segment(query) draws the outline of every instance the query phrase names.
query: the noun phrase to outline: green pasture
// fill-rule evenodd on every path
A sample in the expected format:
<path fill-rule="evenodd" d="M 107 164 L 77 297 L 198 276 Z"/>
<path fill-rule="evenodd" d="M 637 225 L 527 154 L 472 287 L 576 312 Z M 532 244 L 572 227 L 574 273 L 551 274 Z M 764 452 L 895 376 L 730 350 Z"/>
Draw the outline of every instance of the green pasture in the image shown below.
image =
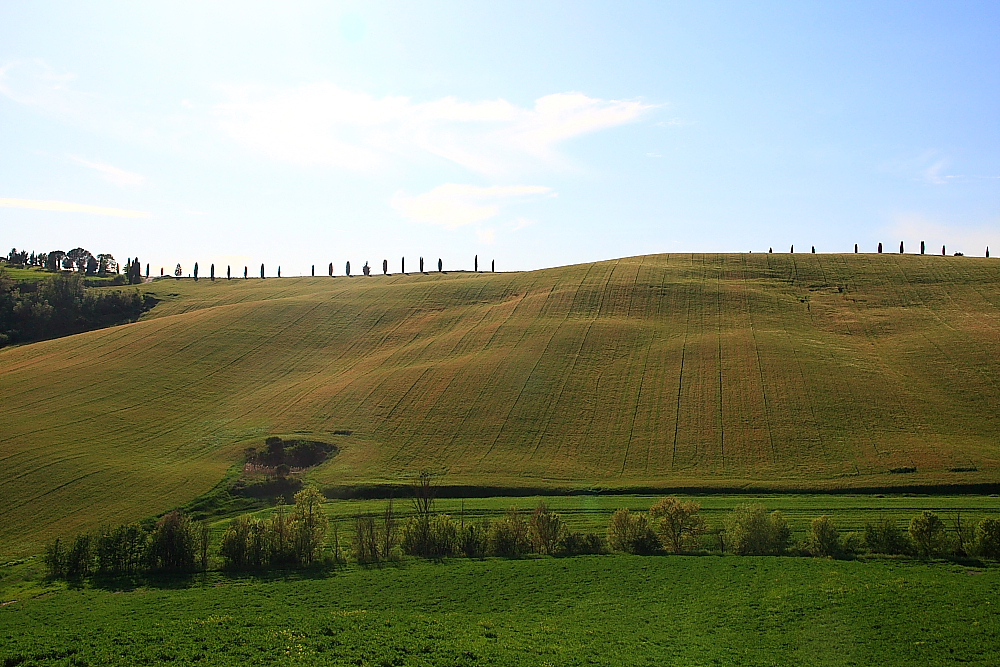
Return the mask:
<path fill-rule="evenodd" d="M 804 558 L 595 556 L 562 559 L 410 561 L 381 568 L 346 568 L 332 572 L 293 572 L 264 577 L 227 577 L 217 573 L 155 582 L 134 588 L 122 581 L 57 591 L 45 597 L 0 606 L 0 660 L 19 665 L 263 664 L 284 665 L 900 665 L 996 665 L 1000 655 L 1000 571 L 941 563 L 879 561 L 843 562 Z"/>
<path fill-rule="evenodd" d="M 241 458 L 242 449 L 272 435 L 323 439 L 338 446 L 340 453 L 308 475 L 326 489 L 409 484 L 421 470 L 436 474 L 443 484 L 512 489 L 629 489 L 862 490 L 997 483 L 1000 465 L 1000 261 L 980 258 L 883 255 L 673 254 L 637 257 L 521 273 L 459 273 L 251 280 L 163 279 L 141 287 L 160 301 L 140 322 L 0 351 L 0 508 L 0 554 L 33 554 L 50 538 L 161 513 L 209 492 Z"/>

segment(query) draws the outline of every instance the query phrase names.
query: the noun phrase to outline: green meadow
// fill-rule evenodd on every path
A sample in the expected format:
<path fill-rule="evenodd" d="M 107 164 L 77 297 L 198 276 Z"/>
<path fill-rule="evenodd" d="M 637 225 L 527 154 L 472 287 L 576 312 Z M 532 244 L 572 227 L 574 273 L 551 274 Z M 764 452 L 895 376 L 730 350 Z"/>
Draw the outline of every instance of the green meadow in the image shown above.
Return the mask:
<path fill-rule="evenodd" d="M 265 436 L 308 437 L 336 444 L 340 452 L 308 475 L 331 494 L 372 485 L 406 486 L 424 469 L 448 486 L 521 492 L 609 489 L 655 493 L 675 489 L 766 491 L 901 490 L 996 483 L 1000 469 L 1000 261 L 976 258 L 886 255 L 674 254 L 636 257 L 522 273 L 459 273 L 251 280 L 160 280 L 144 286 L 160 303 L 138 323 L 1 350 L 0 473 L 0 554 L 30 555 L 55 536 L 161 513 L 211 491 Z"/>
<path fill-rule="evenodd" d="M 277 665 L 922 665 L 995 665 L 1000 657 L 1000 570 L 946 564 L 886 560 L 841 562 L 807 558 L 594 556 L 561 559 L 412 561 L 373 569 L 348 567 L 333 571 L 280 573 L 262 577 L 229 577 L 212 573 L 133 587 L 127 582 L 106 582 L 0 606 L 0 658 L 10 665 L 272 664 Z"/>

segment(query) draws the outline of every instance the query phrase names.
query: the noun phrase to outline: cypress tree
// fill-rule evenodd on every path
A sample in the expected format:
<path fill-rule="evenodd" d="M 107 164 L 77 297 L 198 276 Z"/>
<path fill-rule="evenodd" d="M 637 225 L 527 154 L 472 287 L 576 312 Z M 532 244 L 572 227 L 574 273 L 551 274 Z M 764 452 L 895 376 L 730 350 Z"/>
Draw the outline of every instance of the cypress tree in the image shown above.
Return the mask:
<path fill-rule="evenodd" d="M 405 274 L 405 256 L 401 258 L 401 273 Z"/>
<path fill-rule="evenodd" d="M 438 264 L 438 271 L 441 272 L 442 272 L 442 261 L 439 257 Z"/>
<path fill-rule="evenodd" d="M 900 242 L 899 253 L 902 254 L 904 253 L 904 246 L 903 241 Z"/>
<path fill-rule="evenodd" d="M 214 263 L 212 263 L 210 267 L 210 280 L 213 281 L 215 280 L 215 274 Z"/>
<path fill-rule="evenodd" d="M 383 259 L 383 275 L 387 275 L 388 264 L 387 259 Z"/>
<path fill-rule="evenodd" d="M 244 278 L 245 280 L 248 279 L 248 268 L 249 267 L 245 266 L 244 271 Z"/>
<path fill-rule="evenodd" d="M 794 253 L 794 245 L 791 245 L 790 249 L 790 253 Z"/>
<path fill-rule="evenodd" d="M 946 254 L 946 246 L 944 245 L 942 245 L 942 253 L 941 251 L 942 256 L 945 256 Z"/>
<path fill-rule="evenodd" d="M 312 277 L 315 277 L 315 265 L 312 265 L 311 272 Z"/>
<path fill-rule="evenodd" d="M 811 249 L 812 254 L 815 254 L 816 252 L 815 246 L 812 246 Z"/>
<path fill-rule="evenodd" d="M 277 271 L 277 277 L 280 278 L 281 276 L 281 269 L 279 264 Z"/>
<path fill-rule="evenodd" d="M 423 257 L 419 257 L 419 272 L 423 273 L 424 271 L 424 262 Z"/>
<path fill-rule="evenodd" d="M 925 254 L 925 243 L 926 242 L 922 241 L 920 243 L 920 254 L 923 255 Z"/>
<path fill-rule="evenodd" d="M 351 272 L 350 261 L 346 261 L 346 267 L 345 272 L 346 270 L 346 276 L 350 277 L 351 276 Z"/>
<path fill-rule="evenodd" d="M 263 263 L 262 262 L 260 269 L 260 275 L 261 279 L 265 279 L 265 267 Z"/>
<path fill-rule="evenodd" d="M 149 278 L 150 272 L 150 266 L 148 262 L 146 265 L 146 269 L 145 274 L 146 278 Z"/>
<path fill-rule="evenodd" d="M 878 244 L 878 248 L 877 251 L 880 255 L 883 251 L 883 246 L 881 242 Z"/>
<path fill-rule="evenodd" d="M 989 248 L 987 245 L 986 252 L 986 258 L 989 258 L 990 256 L 989 252 Z"/>
<path fill-rule="evenodd" d="M 858 246 L 857 242 L 854 246 L 854 253 L 857 254 L 858 252 Z"/>
<path fill-rule="evenodd" d="M 773 253 L 773 247 L 769 247 L 769 254 L 772 253 Z"/>
<path fill-rule="evenodd" d="M 193 276 L 194 274 L 194 280 L 198 282 L 199 266 L 197 262 L 194 265 Z"/>
<path fill-rule="evenodd" d="M 231 280 L 231 266 L 229 265 L 227 265 L 227 280 Z"/>
<path fill-rule="evenodd" d="M 333 275 L 333 265 L 331 261 L 329 264 L 328 271 L 329 269 L 329 276 L 332 277 Z"/>
<path fill-rule="evenodd" d="M 492 260 L 491 263 L 491 272 L 495 272 L 495 260 Z"/>
<path fill-rule="evenodd" d="M 478 255 L 475 255 L 474 262 L 474 271 L 478 273 Z"/>

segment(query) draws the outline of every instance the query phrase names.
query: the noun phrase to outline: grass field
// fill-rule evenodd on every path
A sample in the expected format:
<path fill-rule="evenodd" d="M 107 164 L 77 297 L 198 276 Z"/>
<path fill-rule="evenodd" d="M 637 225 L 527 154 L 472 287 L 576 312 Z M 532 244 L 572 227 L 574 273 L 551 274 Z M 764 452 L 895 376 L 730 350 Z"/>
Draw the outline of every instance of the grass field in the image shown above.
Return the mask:
<path fill-rule="evenodd" d="M 976 258 L 886 255 L 686 255 L 647 256 L 523 273 L 399 275 L 388 277 L 196 281 L 167 279 L 143 287 L 162 301 L 139 323 L 0 351 L 0 462 L 0 553 L 33 553 L 51 536 L 166 511 L 212 489 L 248 445 L 260 445 L 265 435 L 306 436 L 336 443 L 341 452 L 311 475 L 326 487 L 410 482 L 421 469 L 438 473 L 442 484 L 555 489 L 617 488 L 834 489 L 996 483 L 1000 469 L 1000 261 Z"/>
<path fill-rule="evenodd" d="M 992 667 L 1000 658 L 1000 571 L 937 563 L 879 561 L 841 562 L 802 558 L 597 556 L 566 559 L 420 561 L 370 570 L 351 568 L 328 574 L 293 573 L 265 578 L 233 578 L 212 574 L 132 589 L 116 584 L 68 590 L 0 607 L 0 657 L 7 664 L 39 665 L 244 664 L 361 665 L 942 665 L 959 663 Z"/>

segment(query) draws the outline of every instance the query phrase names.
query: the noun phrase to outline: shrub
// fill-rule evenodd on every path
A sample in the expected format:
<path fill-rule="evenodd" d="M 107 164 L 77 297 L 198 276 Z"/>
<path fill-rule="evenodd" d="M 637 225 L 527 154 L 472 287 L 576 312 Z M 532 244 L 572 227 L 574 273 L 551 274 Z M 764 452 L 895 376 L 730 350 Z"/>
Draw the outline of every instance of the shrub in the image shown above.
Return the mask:
<path fill-rule="evenodd" d="M 651 507 L 649 513 L 652 518 L 658 520 L 658 532 L 664 548 L 675 553 L 679 553 L 697 544 L 697 537 L 705 530 L 704 520 L 699 516 L 700 504 L 692 501 L 682 502 L 673 496 L 662 499 Z"/>
<path fill-rule="evenodd" d="M 812 555 L 825 557 L 836 558 L 842 556 L 844 551 L 840 535 L 829 516 L 824 515 L 812 521 L 810 534 L 808 540 L 808 549 Z"/>
<path fill-rule="evenodd" d="M 133 574 L 141 570 L 146 559 L 149 537 L 146 531 L 136 524 L 122 525 L 112 529 L 105 527 L 96 538 L 94 548 L 97 564 L 98 572 L 115 576 Z"/>
<path fill-rule="evenodd" d="M 904 555 L 912 553 L 913 549 L 908 537 L 905 532 L 888 519 L 884 518 L 875 523 L 867 522 L 865 526 L 862 541 L 865 548 L 871 553 L 893 555 Z"/>
<path fill-rule="evenodd" d="M 1000 519 L 992 518 L 985 518 L 978 525 L 975 532 L 975 551 L 978 556 L 985 558 L 996 559 L 1000 559 Z"/>
<path fill-rule="evenodd" d="M 458 531 L 454 523 L 448 515 L 440 515 L 432 517 L 424 513 L 410 518 L 403 528 L 400 545 L 405 554 L 430 558 L 439 558 L 454 555 L 458 548 Z"/>
<path fill-rule="evenodd" d="M 594 554 L 600 554 L 606 551 L 604 542 L 600 536 L 594 533 L 582 534 L 584 533 L 573 531 L 575 532 L 565 532 L 557 547 L 557 552 L 559 555 L 568 556 Z"/>
<path fill-rule="evenodd" d="M 544 502 L 540 502 L 529 520 L 529 528 L 530 538 L 535 550 L 539 553 L 547 555 L 553 554 L 560 539 L 565 531 L 565 527 L 559 515 L 550 511 Z"/>
<path fill-rule="evenodd" d="M 176 570 L 191 569 L 195 562 L 197 547 L 197 540 L 188 517 L 179 511 L 172 511 L 158 521 L 151 536 L 148 553 L 149 566 L 153 569 Z"/>
<path fill-rule="evenodd" d="M 777 555 L 786 551 L 791 535 L 790 529 L 780 510 L 768 514 L 766 508 L 758 504 L 744 504 L 735 508 L 726 521 L 727 534 L 732 552 L 742 555 Z"/>
<path fill-rule="evenodd" d="M 489 545 L 490 525 L 488 520 L 484 519 L 479 523 L 469 523 L 462 526 L 459 531 L 458 540 L 458 549 L 461 554 L 470 558 L 480 558 L 484 556 L 488 553 Z"/>
<path fill-rule="evenodd" d="M 66 554 L 60 539 L 56 538 L 53 542 L 47 545 L 44 557 L 44 561 L 48 576 L 52 578 L 61 578 L 65 576 Z"/>
<path fill-rule="evenodd" d="M 511 558 L 518 558 L 530 552 L 531 547 L 528 524 L 521 515 L 516 507 L 511 507 L 505 516 L 493 522 L 490 527 L 489 550 L 493 555 Z"/>
<path fill-rule="evenodd" d="M 923 558 L 930 558 L 943 552 L 945 539 L 945 525 L 938 516 L 932 512 L 925 510 L 912 518 L 909 527 L 909 534 L 918 555 Z"/>
<path fill-rule="evenodd" d="M 609 548 L 614 551 L 635 554 L 650 554 L 656 552 L 661 546 L 655 533 L 649 525 L 647 517 L 642 514 L 633 514 L 627 509 L 619 509 L 612 516 L 607 529 L 607 540 Z"/>

